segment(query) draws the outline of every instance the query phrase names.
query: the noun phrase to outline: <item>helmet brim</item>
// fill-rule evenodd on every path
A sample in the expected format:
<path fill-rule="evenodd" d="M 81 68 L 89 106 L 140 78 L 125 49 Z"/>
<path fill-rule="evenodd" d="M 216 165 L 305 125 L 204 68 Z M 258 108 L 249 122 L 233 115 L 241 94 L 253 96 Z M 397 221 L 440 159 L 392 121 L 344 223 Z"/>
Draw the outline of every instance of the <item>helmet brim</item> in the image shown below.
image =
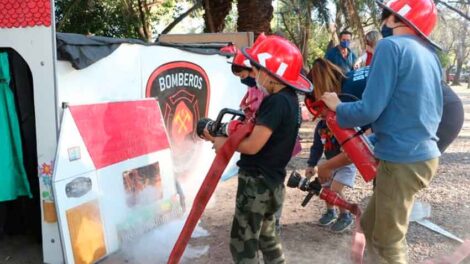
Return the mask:
<path fill-rule="evenodd" d="M 399 18 L 406 24 L 410 27 L 414 29 L 418 34 L 418 35 L 429 43 L 434 47 L 439 50 L 443 50 L 442 49 L 437 43 L 432 40 L 427 36 L 418 28 L 407 19 L 390 8 L 383 3 L 383 1 L 379 0 L 375 0 L 376 2 L 381 8 L 386 9 Z"/>
<path fill-rule="evenodd" d="M 248 70 L 252 70 L 252 67 L 248 67 L 247 65 L 242 65 L 235 63 L 232 62 L 234 61 L 227 61 L 227 63 L 232 65 L 244 68 Z"/>
<path fill-rule="evenodd" d="M 242 53 L 244 54 L 247 59 L 249 59 L 252 64 L 259 68 L 263 69 L 271 76 L 282 83 L 300 92 L 305 93 L 312 93 L 313 91 L 313 85 L 306 77 L 299 73 L 299 77 L 294 81 L 289 81 L 274 73 L 273 73 L 265 67 L 256 61 L 251 53 L 251 48 L 246 48 L 246 47 L 241 49 Z"/>

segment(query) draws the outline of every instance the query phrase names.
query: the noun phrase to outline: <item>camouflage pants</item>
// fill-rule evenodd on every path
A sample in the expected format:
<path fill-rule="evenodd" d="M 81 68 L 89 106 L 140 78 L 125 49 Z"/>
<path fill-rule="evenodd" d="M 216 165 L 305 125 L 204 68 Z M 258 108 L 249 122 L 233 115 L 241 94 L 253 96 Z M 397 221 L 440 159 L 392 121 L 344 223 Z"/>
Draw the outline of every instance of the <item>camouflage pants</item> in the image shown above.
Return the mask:
<path fill-rule="evenodd" d="M 238 264 L 246 264 L 259 263 L 258 253 L 258 249 L 262 251 L 264 263 L 285 263 L 284 255 L 282 249 L 279 236 L 275 233 L 275 221 L 274 214 L 282 205 L 285 193 L 285 188 L 282 184 L 273 189 L 268 188 L 263 179 L 249 176 L 240 173 L 238 179 L 238 187 L 236 199 L 236 207 L 231 232 L 230 249 L 234 262 Z"/>

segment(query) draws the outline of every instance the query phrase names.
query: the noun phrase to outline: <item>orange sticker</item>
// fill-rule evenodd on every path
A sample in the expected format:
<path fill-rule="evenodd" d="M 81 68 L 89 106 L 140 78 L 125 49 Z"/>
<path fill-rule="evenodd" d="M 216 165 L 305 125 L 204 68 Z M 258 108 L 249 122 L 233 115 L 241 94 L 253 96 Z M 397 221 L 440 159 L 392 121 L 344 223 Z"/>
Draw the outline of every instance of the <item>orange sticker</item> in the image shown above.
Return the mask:
<path fill-rule="evenodd" d="M 94 200 L 71 209 L 67 210 L 66 214 L 74 258 L 75 264 L 86 264 L 95 262 L 106 255 L 106 249 L 104 239 L 104 234 L 99 207 L 98 200 Z"/>

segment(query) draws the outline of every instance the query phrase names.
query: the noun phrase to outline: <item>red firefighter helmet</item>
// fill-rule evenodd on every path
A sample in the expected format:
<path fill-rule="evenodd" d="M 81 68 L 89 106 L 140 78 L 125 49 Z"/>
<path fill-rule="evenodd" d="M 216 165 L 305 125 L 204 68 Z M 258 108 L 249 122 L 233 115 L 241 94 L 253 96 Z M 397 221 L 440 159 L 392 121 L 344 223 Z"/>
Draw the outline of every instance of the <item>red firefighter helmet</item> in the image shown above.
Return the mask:
<path fill-rule="evenodd" d="M 232 44 L 231 43 L 227 45 L 228 46 L 223 47 L 220 49 L 220 53 L 223 55 L 232 55 L 232 56 L 236 54 L 238 52 L 239 52 L 237 48 Z"/>
<path fill-rule="evenodd" d="M 297 90 L 305 93 L 309 93 L 313 91 L 313 85 L 308 79 L 301 74 L 301 70 L 303 66 L 303 60 L 301 52 L 294 44 L 283 38 L 278 36 L 269 36 L 251 49 L 247 48 L 242 49 L 243 54 L 249 59 L 252 64 L 267 71 L 271 75 L 283 83 Z"/>
<path fill-rule="evenodd" d="M 230 62 L 234 65 L 242 67 L 251 69 L 252 68 L 249 60 L 244 56 L 240 50 L 237 50 L 237 51 L 232 62 Z"/>
<path fill-rule="evenodd" d="M 392 0 L 386 1 L 376 0 L 377 4 L 383 8 L 388 10 L 401 19 L 405 23 L 409 26 L 413 28 L 419 35 L 428 41 L 435 46 L 440 47 L 435 43 L 429 39 L 429 37 L 436 25 L 437 19 L 437 9 L 433 1 L 434 0 Z"/>
<path fill-rule="evenodd" d="M 233 60 L 231 63 L 234 65 L 242 67 L 251 69 L 252 68 L 250 62 L 243 54 L 240 50 L 237 50 Z M 260 43 L 265 39 L 266 39 L 266 35 L 263 33 L 261 33 L 257 38 L 251 48 L 252 48 Z"/>

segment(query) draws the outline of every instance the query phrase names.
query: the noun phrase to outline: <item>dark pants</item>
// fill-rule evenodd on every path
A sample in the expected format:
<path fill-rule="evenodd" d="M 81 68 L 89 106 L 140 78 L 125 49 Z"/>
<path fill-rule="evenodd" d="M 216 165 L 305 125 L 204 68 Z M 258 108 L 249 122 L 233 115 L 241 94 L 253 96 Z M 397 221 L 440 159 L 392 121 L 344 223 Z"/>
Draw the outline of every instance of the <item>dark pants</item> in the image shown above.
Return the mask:
<path fill-rule="evenodd" d="M 282 205 L 285 193 L 285 189 L 283 185 L 279 185 L 273 189 L 269 188 L 261 178 L 250 176 L 240 173 L 238 177 L 238 184 L 235 213 L 232 226 L 231 233 L 230 248 L 234 262 L 238 264 L 254 264 L 259 263 L 258 254 L 259 249 L 263 255 L 264 263 L 275 264 L 280 264 L 285 263 L 284 255 L 282 249 L 279 237 L 275 231 L 275 219 L 274 215 Z"/>

